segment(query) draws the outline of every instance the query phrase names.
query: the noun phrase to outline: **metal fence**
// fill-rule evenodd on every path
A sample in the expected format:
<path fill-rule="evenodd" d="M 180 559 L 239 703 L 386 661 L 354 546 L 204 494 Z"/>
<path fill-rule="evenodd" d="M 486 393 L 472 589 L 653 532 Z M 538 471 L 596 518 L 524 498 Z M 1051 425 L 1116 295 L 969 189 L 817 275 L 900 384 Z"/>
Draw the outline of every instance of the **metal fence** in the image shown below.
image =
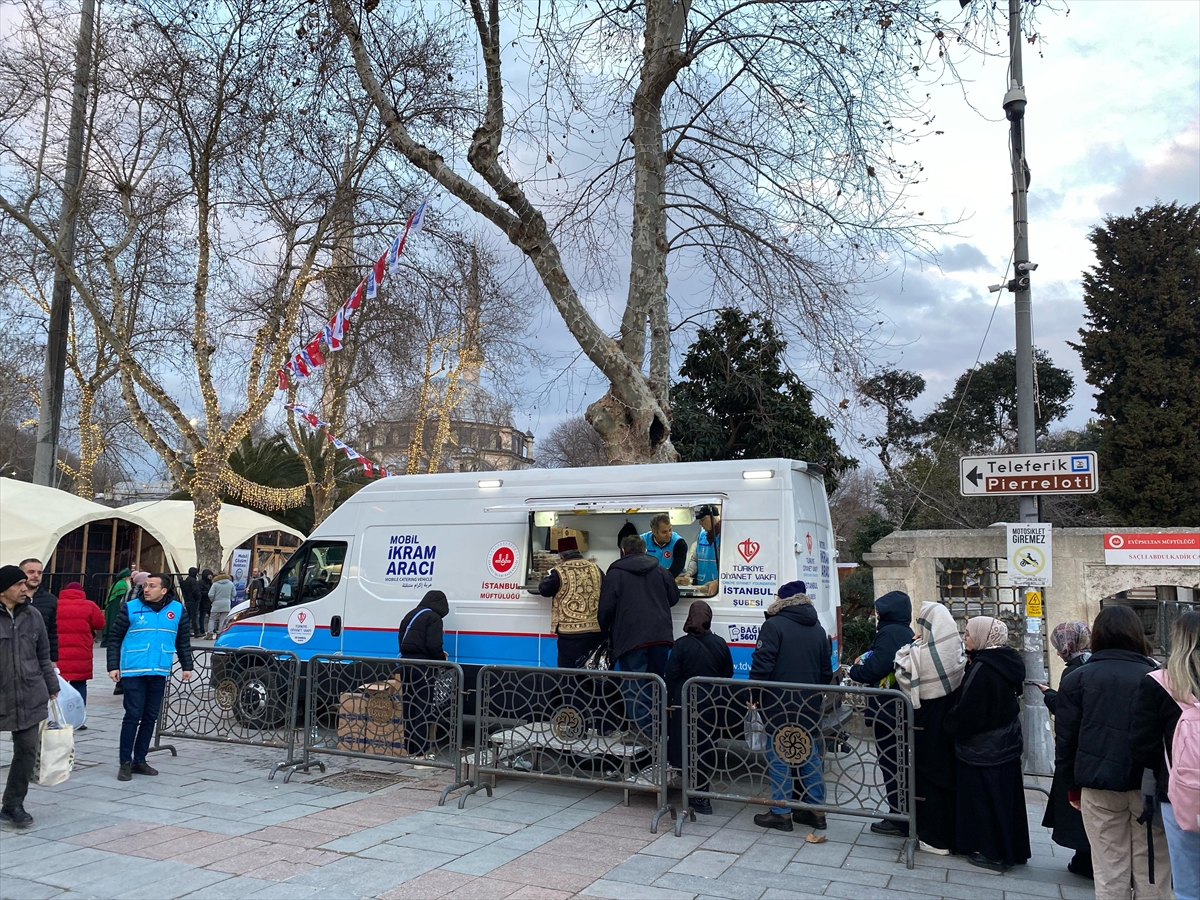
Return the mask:
<path fill-rule="evenodd" d="M 440 806 L 451 792 L 474 783 L 463 778 L 463 712 L 464 678 L 461 666 L 449 661 L 346 656 L 314 656 L 308 663 L 307 696 L 302 760 L 292 770 L 308 771 L 314 764 L 324 772 L 325 764 L 313 756 L 322 754 L 393 761 L 453 771 L 454 781 L 441 792 Z"/>
<path fill-rule="evenodd" d="M 910 700 L 899 691 L 860 687 L 802 685 L 729 679 L 692 678 L 683 686 L 681 723 L 683 807 L 676 821 L 676 835 L 681 835 L 685 818 L 695 818 L 687 803 L 692 798 L 722 800 L 787 809 L 887 819 L 908 826 L 909 836 L 905 846 L 907 867 L 913 868 L 916 845 L 913 739 L 914 715 Z"/>
<path fill-rule="evenodd" d="M 657 793 L 660 802 L 650 825 L 654 834 L 662 816 L 674 812 L 668 803 L 666 688 L 664 681 L 655 674 L 514 666 L 490 665 L 481 668 L 477 679 L 475 748 L 472 760 L 480 784 L 460 797 L 460 809 L 470 794 L 482 789 L 491 794 L 491 780 L 502 775 L 623 789 L 627 805 L 630 792 Z"/>
<path fill-rule="evenodd" d="M 270 779 L 280 769 L 295 765 L 295 738 L 300 692 L 300 661 L 295 653 L 248 648 L 235 649 L 193 649 L 194 674 L 189 681 L 182 680 L 180 662 L 175 659 L 160 711 L 154 749 L 175 751 L 174 747 L 162 745 L 162 738 L 180 738 L 286 749 L 286 758 L 271 770 Z"/>

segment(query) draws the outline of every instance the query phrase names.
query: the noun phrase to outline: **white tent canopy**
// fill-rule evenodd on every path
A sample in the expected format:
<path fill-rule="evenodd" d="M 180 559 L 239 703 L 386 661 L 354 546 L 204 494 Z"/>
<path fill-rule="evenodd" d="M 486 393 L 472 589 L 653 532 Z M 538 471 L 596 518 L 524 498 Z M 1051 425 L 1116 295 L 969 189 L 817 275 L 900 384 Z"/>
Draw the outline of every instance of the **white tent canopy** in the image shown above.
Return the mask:
<path fill-rule="evenodd" d="M 45 563 L 49 561 L 61 539 L 88 522 L 117 518 L 140 527 L 160 543 L 170 564 L 175 552 L 162 528 L 130 508 L 116 509 L 104 506 L 61 490 L 0 477 L 0 564 L 17 564 L 23 559 L 36 558 Z"/>
<path fill-rule="evenodd" d="M 176 571 L 184 571 L 198 564 L 193 532 L 194 506 L 191 500 L 163 500 L 136 503 L 121 507 L 120 511 L 135 514 L 151 522 L 167 536 L 163 543 L 169 550 L 178 567 Z M 304 540 L 306 536 L 301 532 L 265 515 L 243 507 L 225 503 L 221 507 L 218 523 L 222 547 L 221 566 L 226 565 L 233 550 L 259 533 L 281 531 Z"/>

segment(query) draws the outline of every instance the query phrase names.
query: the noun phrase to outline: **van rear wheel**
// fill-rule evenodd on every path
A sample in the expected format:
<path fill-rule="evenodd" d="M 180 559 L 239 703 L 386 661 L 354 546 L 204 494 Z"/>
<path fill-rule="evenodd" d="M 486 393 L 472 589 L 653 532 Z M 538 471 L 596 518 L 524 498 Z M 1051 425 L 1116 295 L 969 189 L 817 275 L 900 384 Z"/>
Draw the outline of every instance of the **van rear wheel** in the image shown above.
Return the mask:
<path fill-rule="evenodd" d="M 240 725 L 247 728 L 269 730 L 280 728 L 286 723 L 288 698 L 284 696 L 282 681 L 277 672 L 264 665 L 256 665 L 248 668 L 238 676 L 236 683 L 236 695 L 234 714 Z"/>

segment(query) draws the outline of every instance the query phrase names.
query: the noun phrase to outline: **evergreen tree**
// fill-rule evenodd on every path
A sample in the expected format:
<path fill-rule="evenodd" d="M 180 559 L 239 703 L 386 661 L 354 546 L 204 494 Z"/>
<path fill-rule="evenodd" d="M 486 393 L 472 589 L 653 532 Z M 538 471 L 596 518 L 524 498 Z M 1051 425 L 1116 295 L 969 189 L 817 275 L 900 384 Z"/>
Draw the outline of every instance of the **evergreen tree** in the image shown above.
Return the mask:
<path fill-rule="evenodd" d="M 1200 204 L 1185 207 L 1173 204 L 1135 210 L 1132 216 L 1110 217 L 1090 234 L 1098 263 L 1083 275 L 1088 326 L 1082 329 L 1079 349 L 1088 382 L 1098 389 L 1095 398 L 1102 429 L 1099 462 L 1102 506 L 1115 521 L 1138 526 L 1194 525 L 1200 521 L 1200 284 Z"/>
<path fill-rule="evenodd" d="M 787 344 L 770 322 L 760 315 L 729 308 L 720 311 L 712 327 L 701 328 L 680 369 L 680 379 L 671 389 L 673 413 L 672 437 L 683 461 L 785 457 L 810 461 L 824 460 L 827 468 L 826 485 L 830 492 L 836 487 L 838 473 L 857 465 L 856 461 L 842 454 L 832 433 L 832 423 L 812 410 L 813 393 L 785 365 L 784 355 Z"/>

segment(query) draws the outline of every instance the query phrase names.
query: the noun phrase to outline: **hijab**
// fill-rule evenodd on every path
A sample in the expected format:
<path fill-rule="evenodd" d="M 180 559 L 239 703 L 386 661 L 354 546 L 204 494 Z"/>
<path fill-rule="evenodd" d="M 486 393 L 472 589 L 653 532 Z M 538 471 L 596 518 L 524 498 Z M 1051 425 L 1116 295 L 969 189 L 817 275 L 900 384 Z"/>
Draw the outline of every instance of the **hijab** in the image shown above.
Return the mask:
<path fill-rule="evenodd" d="M 691 605 L 683 629 L 685 633 L 700 636 L 710 632 L 713 615 L 712 607 L 704 600 L 696 600 Z"/>
<path fill-rule="evenodd" d="M 1058 624 L 1053 630 L 1051 636 L 1051 642 L 1062 659 L 1066 662 L 1089 651 L 1091 637 L 1089 628 L 1086 623 L 1079 621 L 1071 621 Z"/>
<path fill-rule="evenodd" d="M 911 699 L 914 709 L 920 708 L 922 700 L 930 700 L 950 695 L 961 684 L 966 664 L 965 650 L 953 616 L 942 603 L 927 600 L 921 607 L 916 619 L 917 631 L 915 640 L 897 651 L 894 665 L 898 685 Z"/>
<path fill-rule="evenodd" d="M 976 647 L 976 651 L 1005 647 L 1008 643 L 1008 630 L 1004 622 L 996 618 L 985 616 L 977 616 L 967 620 L 966 631 L 971 637 Z"/>

